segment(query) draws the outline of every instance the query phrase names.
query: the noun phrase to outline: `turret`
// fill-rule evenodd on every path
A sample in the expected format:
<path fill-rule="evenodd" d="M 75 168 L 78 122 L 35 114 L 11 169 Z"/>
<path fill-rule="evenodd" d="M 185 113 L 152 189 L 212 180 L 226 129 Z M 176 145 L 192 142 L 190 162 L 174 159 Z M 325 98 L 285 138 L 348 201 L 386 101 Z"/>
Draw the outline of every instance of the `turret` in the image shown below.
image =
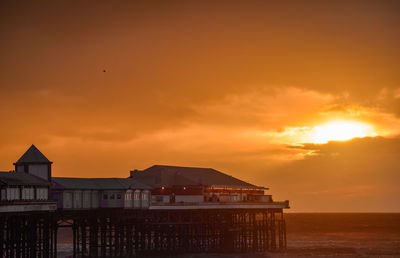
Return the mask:
<path fill-rule="evenodd" d="M 21 157 L 14 165 L 17 172 L 24 172 L 41 178 L 48 181 L 51 181 L 51 166 L 53 162 L 49 161 L 33 144 Z"/>

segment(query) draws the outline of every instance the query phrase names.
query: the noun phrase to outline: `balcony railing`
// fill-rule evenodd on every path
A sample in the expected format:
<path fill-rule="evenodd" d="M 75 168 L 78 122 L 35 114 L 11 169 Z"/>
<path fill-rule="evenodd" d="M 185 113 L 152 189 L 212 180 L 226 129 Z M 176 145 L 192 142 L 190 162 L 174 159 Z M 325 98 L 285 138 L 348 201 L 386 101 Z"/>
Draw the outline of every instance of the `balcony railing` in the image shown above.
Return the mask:
<path fill-rule="evenodd" d="M 53 204 L 56 202 L 53 200 L 0 200 L 0 206 L 11 205 L 21 205 L 38 204 Z"/>
<path fill-rule="evenodd" d="M 169 203 L 163 202 L 153 202 L 152 201 L 151 206 L 156 206 L 165 207 L 172 206 L 177 207 L 177 206 L 181 207 L 190 206 L 197 206 L 202 207 L 200 206 L 217 207 L 236 206 L 240 207 L 241 206 L 251 207 L 252 206 L 266 206 L 264 207 L 273 206 L 279 206 L 283 208 L 289 208 L 289 202 L 287 199 L 286 201 L 282 201 L 274 202 L 276 201 L 266 202 L 255 201 L 227 202 L 177 202 L 173 203 L 167 202 Z"/>

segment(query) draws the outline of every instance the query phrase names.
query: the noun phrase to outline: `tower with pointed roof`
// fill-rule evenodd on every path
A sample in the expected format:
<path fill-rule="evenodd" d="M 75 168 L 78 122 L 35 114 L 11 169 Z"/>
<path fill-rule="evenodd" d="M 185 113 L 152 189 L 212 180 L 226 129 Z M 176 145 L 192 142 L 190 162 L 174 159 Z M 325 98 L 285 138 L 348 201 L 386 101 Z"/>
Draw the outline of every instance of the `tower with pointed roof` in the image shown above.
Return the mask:
<path fill-rule="evenodd" d="M 48 181 L 51 181 L 51 166 L 53 162 L 49 161 L 37 148 L 37 147 L 32 144 L 28 150 L 22 155 L 18 161 L 14 163 L 16 172 L 24 172 L 41 178 Z"/>

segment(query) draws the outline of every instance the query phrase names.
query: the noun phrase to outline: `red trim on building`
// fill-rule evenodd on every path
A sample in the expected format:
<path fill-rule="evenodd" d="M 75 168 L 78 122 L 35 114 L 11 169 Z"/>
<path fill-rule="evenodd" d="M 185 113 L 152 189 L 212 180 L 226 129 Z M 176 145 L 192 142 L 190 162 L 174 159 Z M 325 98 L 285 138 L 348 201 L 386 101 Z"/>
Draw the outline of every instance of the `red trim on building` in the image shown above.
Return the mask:
<path fill-rule="evenodd" d="M 205 188 L 205 190 L 206 193 L 225 193 L 229 194 L 233 193 L 246 194 L 259 194 L 263 195 L 264 194 L 264 190 L 256 189 L 251 189 L 233 188 L 220 188 L 209 187 Z"/>

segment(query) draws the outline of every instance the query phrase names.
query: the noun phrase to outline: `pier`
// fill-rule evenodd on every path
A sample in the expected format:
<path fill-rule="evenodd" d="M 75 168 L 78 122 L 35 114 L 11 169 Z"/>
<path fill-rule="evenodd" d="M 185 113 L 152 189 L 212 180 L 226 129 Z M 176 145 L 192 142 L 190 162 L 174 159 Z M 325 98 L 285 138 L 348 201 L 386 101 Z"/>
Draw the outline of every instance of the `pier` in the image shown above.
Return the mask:
<path fill-rule="evenodd" d="M 189 253 L 242 253 L 284 250 L 287 244 L 286 237 L 286 226 L 282 209 L 289 208 L 289 201 L 274 202 L 271 195 L 265 195 L 266 188 L 253 185 L 212 169 L 168 166 L 154 166 L 142 171 L 133 170 L 128 178 L 69 178 L 51 177 L 51 163 L 34 145 L 14 164 L 17 170 L 9 172 L 0 172 L 0 224 L 1 232 L 0 237 L 1 257 L 57 257 L 57 236 L 60 228 L 68 228 L 72 229 L 73 257 L 135 257 L 149 255 L 169 255 Z"/>

